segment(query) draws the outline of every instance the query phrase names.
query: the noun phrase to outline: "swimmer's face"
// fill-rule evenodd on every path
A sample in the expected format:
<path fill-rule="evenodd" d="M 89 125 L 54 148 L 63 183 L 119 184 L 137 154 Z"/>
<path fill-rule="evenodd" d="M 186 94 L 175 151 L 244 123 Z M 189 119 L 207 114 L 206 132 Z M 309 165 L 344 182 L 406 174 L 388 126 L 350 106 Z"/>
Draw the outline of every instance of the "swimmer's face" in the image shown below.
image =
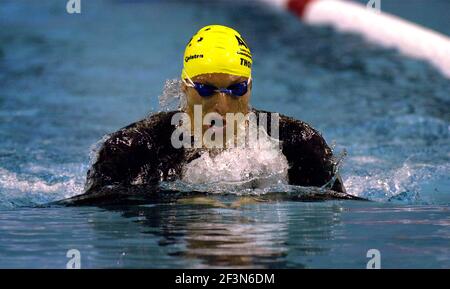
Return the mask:
<path fill-rule="evenodd" d="M 252 82 L 249 83 L 249 84 L 247 93 L 242 96 L 235 96 L 219 92 L 207 97 L 203 97 L 199 95 L 196 89 L 188 86 L 184 82 L 182 85 L 182 89 L 187 97 L 187 104 L 186 111 L 193 120 L 194 115 L 194 105 L 202 105 L 202 112 L 203 116 L 209 113 L 214 112 L 220 114 L 225 119 L 227 113 L 241 113 L 245 115 L 248 113 L 249 106 L 249 102 L 251 94 Z M 192 78 L 192 81 L 204 84 L 212 85 L 218 88 L 226 88 L 234 84 L 249 80 L 248 78 L 240 76 L 231 75 L 223 73 L 210 73 L 196 76 Z M 204 126 L 204 132 L 209 126 Z"/>

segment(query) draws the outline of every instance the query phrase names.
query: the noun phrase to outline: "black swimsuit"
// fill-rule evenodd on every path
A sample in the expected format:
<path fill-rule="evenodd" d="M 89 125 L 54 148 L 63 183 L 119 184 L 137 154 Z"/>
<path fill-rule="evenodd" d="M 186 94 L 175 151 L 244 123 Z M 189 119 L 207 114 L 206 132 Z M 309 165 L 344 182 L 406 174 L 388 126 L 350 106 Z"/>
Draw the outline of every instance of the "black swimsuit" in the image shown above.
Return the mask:
<path fill-rule="evenodd" d="M 87 200 L 90 195 L 95 195 L 103 201 L 114 197 L 117 202 L 125 197 L 129 199 L 143 194 L 151 198 L 150 186 L 154 191 L 160 181 L 170 181 L 180 178 L 183 165 L 198 157 L 200 153 L 192 153 L 183 148 L 176 149 L 171 144 L 171 136 L 176 127 L 171 124 L 171 118 L 177 111 L 157 113 L 110 134 L 99 150 L 97 159 L 88 172 L 84 195 L 74 197 L 80 200 Z M 336 162 L 330 149 L 320 133 L 304 122 L 280 115 L 279 120 L 279 138 L 281 142 L 282 150 L 288 161 L 289 165 L 288 174 L 289 184 L 310 187 L 320 187 L 325 185 L 333 178 L 336 167 Z M 341 179 L 338 175 L 330 189 L 339 193 L 346 193 Z M 270 113 L 258 110 L 252 110 L 258 117 L 260 113 L 267 113 L 267 123 L 270 123 Z M 270 124 L 267 132 L 270 134 Z"/>

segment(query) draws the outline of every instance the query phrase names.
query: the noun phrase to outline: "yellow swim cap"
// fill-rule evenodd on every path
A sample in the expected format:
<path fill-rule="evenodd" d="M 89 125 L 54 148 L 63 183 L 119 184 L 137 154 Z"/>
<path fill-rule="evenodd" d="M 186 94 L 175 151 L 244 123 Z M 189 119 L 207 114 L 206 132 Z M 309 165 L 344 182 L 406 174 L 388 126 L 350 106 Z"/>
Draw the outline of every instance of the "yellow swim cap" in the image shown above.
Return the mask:
<path fill-rule="evenodd" d="M 184 55 L 183 64 L 182 78 L 191 78 L 201 74 L 210 73 L 223 73 L 240 76 L 250 77 L 251 72 L 252 58 L 250 50 L 247 44 L 238 32 L 231 28 L 220 25 L 210 25 L 202 28 L 192 37 L 187 46 Z"/>

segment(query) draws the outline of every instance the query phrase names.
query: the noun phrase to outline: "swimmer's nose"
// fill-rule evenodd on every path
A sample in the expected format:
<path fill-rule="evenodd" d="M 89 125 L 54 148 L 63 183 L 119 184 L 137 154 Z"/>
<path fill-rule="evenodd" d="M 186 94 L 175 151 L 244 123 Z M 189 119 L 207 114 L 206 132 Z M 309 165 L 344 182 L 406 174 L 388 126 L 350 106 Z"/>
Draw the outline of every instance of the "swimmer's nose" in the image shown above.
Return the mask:
<path fill-rule="evenodd" d="M 223 116 L 228 112 L 228 99 L 227 94 L 223 93 L 224 92 L 219 92 L 216 97 L 216 101 L 214 107 L 215 112 L 216 112 Z"/>

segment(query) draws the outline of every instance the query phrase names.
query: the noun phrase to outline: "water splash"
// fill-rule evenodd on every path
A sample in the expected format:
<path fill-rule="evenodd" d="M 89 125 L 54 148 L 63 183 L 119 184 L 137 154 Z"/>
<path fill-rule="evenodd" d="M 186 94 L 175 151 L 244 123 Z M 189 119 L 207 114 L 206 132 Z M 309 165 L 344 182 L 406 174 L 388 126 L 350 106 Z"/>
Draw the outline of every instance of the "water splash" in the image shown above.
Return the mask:
<path fill-rule="evenodd" d="M 331 179 L 326 184 L 321 187 L 323 189 L 332 189 L 336 181 L 340 175 L 340 171 L 339 173 L 343 161 L 347 155 L 347 150 L 345 149 L 336 157 L 334 157 L 334 169 L 332 173 L 333 175 Z M 334 151 L 335 145 L 334 143 L 331 147 L 331 150 Z"/>
<path fill-rule="evenodd" d="M 351 175 L 345 181 L 345 185 L 349 193 L 361 197 L 376 201 L 383 202 L 391 201 L 395 202 L 413 204 L 438 204 L 449 203 L 448 194 L 448 188 L 438 185 L 444 183 L 449 183 L 450 179 L 448 173 L 450 170 L 450 164 L 434 166 L 423 164 L 416 164 L 405 162 L 399 168 L 391 170 L 372 170 L 370 174 L 362 175 Z M 376 160 L 370 159 L 371 163 Z"/>
<path fill-rule="evenodd" d="M 159 97 L 159 101 L 160 111 L 166 111 L 183 110 L 186 105 L 186 98 L 184 94 L 181 89 L 181 85 L 182 83 L 180 79 L 170 79 L 165 81 L 165 83 L 162 94 Z"/>
<path fill-rule="evenodd" d="M 219 190 L 234 191 L 250 188 L 254 189 L 259 188 L 264 188 L 273 185 L 282 185 L 288 183 L 287 172 L 289 167 L 287 159 L 282 153 L 278 143 L 267 137 L 260 139 L 258 147 L 254 146 L 230 148 L 222 151 L 215 155 L 212 154 L 208 151 L 203 152 L 200 157 L 185 165 L 182 180 L 187 183 L 194 184 L 201 184 L 214 185 L 213 191 L 221 191 Z"/>
<path fill-rule="evenodd" d="M 110 135 L 106 135 L 104 136 L 96 142 L 90 146 L 89 151 L 89 166 L 91 166 L 96 162 L 98 158 L 99 152 L 103 144 L 108 140 L 109 136 Z"/>
<path fill-rule="evenodd" d="M 0 186 L 1 190 L 0 199 L 0 208 L 12 208 L 22 206 L 31 206 L 48 203 L 54 201 L 59 200 L 77 195 L 83 192 L 84 178 L 79 176 L 84 176 L 87 167 L 74 164 L 51 169 L 34 166 L 29 166 L 30 174 L 19 174 L 0 168 Z M 39 177 L 35 175 L 47 175 L 47 177 Z"/>

